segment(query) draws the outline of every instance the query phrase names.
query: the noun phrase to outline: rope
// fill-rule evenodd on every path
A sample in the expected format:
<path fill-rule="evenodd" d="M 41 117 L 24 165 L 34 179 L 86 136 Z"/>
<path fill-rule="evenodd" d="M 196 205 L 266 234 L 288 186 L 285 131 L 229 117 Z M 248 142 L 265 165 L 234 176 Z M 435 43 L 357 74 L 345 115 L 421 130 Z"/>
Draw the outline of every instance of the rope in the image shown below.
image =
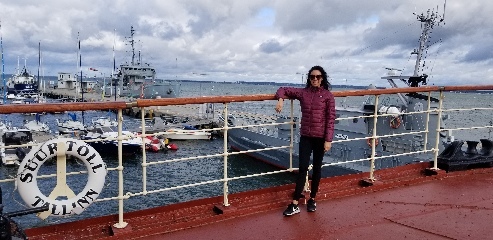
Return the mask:
<path fill-rule="evenodd" d="M 435 60 L 436 60 L 436 59 L 438 55 L 439 49 L 441 48 L 442 44 L 443 43 L 441 37 L 439 40 L 430 45 L 430 46 L 436 44 L 438 41 L 439 43 L 439 45 L 436 52 L 435 56 Z M 430 78 L 432 78 L 432 74 L 436 61 L 434 61 L 433 60 L 433 65 L 431 67 L 429 74 Z M 427 81 L 430 82 L 430 80 Z"/>

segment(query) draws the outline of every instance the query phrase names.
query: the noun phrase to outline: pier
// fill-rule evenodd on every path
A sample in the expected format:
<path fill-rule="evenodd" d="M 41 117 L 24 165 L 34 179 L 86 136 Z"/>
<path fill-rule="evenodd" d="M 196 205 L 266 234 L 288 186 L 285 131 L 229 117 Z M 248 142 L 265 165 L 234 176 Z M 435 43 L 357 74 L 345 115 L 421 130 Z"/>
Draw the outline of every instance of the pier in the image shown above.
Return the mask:
<path fill-rule="evenodd" d="M 153 106 L 144 110 L 144 118 L 151 118 L 155 117 L 170 118 L 176 117 L 181 118 L 187 118 L 194 121 L 213 120 L 215 119 L 209 119 L 201 108 L 201 105 L 175 105 L 171 106 Z M 42 91 L 44 96 L 51 99 L 56 99 L 61 101 L 78 102 L 109 102 L 118 101 L 129 102 L 137 100 L 133 98 L 122 97 L 108 96 L 103 96 L 102 93 L 94 91 L 84 92 L 83 97 L 81 93 L 77 94 L 74 89 L 54 89 L 53 88 Z M 136 118 L 141 118 L 141 108 L 135 107 L 124 109 L 123 114 L 129 116 Z M 219 112 L 209 113 L 209 115 L 218 116 Z"/>

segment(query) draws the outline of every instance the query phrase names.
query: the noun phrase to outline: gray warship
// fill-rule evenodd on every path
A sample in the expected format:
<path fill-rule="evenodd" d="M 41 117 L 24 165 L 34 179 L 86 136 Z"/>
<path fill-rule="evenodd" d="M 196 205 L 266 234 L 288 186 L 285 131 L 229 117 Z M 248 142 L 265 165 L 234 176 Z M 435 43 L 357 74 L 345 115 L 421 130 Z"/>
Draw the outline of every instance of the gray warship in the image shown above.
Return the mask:
<path fill-rule="evenodd" d="M 438 108 L 439 101 L 437 97 L 431 97 L 428 105 L 428 96 L 420 93 L 410 93 L 408 94 L 386 95 L 380 96 L 376 106 L 374 96 L 367 97 L 362 106 L 354 107 L 340 106 L 336 107 L 336 117 L 334 137 L 331 150 L 325 154 L 323 162 L 322 177 L 370 171 L 371 161 L 367 160 L 372 156 L 372 145 L 375 144 L 375 169 L 389 168 L 414 162 L 429 161 L 433 159 L 433 152 L 406 154 L 435 148 L 437 139 L 439 143 L 439 152 L 443 151 L 454 139 L 450 132 L 442 131 L 437 134 L 436 128 L 443 128 L 446 115 L 441 116 L 434 109 Z M 281 124 L 274 127 L 251 127 L 233 128 L 228 131 L 229 144 L 231 149 L 239 151 L 246 151 L 247 155 L 283 169 L 298 168 L 298 155 L 299 129 L 295 127 L 300 122 L 294 118 L 293 153 L 292 165 L 290 167 L 290 149 L 282 146 L 290 146 L 291 136 L 291 130 L 290 117 L 278 116 L 276 122 Z M 403 81 L 407 87 L 418 87 L 427 84 L 428 75 L 420 73 L 424 56 L 428 47 L 429 34 L 434 26 L 439 24 L 444 20 L 437 13 L 428 11 L 427 14 L 416 15 L 418 21 L 422 22 L 422 30 L 419 42 L 419 47 L 411 53 L 416 56 L 414 71 L 412 76 L 399 75 L 399 70 L 388 67 L 389 73 L 381 79 L 389 82 L 391 88 L 399 88 L 396 82 Z M 237 115 L 230 115 L 227 121 L 230 126 L 245 126 L 253 124 L 250 119 Z M 378 136 L 373 144 L 373 131 L 375 127 Z M 271 150 L 254 151 L 266 148 L 275 148 Z M 372 117 L 377 110 L 377 121 Z M 428 107 L 431 111 L 428 117 Z M 426 137 L 427 125 L 429 130 Z M 336 165 L 337 162 L 345 162 Z"/>
<path fill-rule="evenodd" d="M 134 38 L 133 38 L 135 31 L 132 25 L 131 29 L 131 33 L 129 40 L 132 50 L 132 57 L 130 63 L 121 64 L 117 73 L 112 82 L 112 87 L 115 88 L 117 94 L 121 97 L 146 99 L 167 98 L 174 98 L 179 96 L 180 86 L 178 82 L 167 80 L 156 79 L 156 69 L 147 63 L 142 63 L 140 53 L 136 61 L 135 50 L 134 46 L 135 42 Z"/>

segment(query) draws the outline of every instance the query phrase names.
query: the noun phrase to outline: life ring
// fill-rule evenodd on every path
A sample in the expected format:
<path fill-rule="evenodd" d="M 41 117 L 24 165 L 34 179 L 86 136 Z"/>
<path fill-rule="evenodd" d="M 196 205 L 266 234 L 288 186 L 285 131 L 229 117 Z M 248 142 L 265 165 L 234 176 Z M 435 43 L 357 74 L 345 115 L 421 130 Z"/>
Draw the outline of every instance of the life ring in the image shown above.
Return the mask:
<path fill-rule="evenodd" d="M 390 126 L 392 129 L 396 129 L 400 127 L 402 119 L 398 116 L 393 116 L 390 121 Z"/>
<path fill-rule="evenodd" d="M 367 141 L 368 146 L 372 147 L 372 139 L 374 138 L 368 138 Z M 375 138 L 375 146 L 378 146 L 379 143 L 379 139 L 377 138 Z"/>
<path fill-rule="evenodd" d="M 107 167 L 100 155 L 94 148 L 83 141 L 69 138 L 59 138 L 48 141 L 33 148 L 25 157 L 22 161 L 19 167 L 16 179 L 16 183 L 18 187 L 19 194 L 27 205 L 32 208 L 45 206 L 49 207 L 48 213 L 55 216 L 65 216 L 74 214 L 79 214 L 95 201 L 103 189 L 107 172 Z M 38 187 L 37 180 L 37 174 L 42 164 L 51 158 L 59 156 L 64 157 L 67 155 L 72 156 L 83 161 L 87 169 L 88 175 L 88 181 L 84 188 L 79 194 L 75 195 L 68 187 L 65 182 L 57 183 L 56 189 L 59 187 L 65 187 L 64 193 L 68 195 L 66 200 L 55 200 L 44 195 Z M 65 146 L 63 150 L 57 149 L 59 145 Z M 53 192 L 50 196 L 54 195 Z"/>

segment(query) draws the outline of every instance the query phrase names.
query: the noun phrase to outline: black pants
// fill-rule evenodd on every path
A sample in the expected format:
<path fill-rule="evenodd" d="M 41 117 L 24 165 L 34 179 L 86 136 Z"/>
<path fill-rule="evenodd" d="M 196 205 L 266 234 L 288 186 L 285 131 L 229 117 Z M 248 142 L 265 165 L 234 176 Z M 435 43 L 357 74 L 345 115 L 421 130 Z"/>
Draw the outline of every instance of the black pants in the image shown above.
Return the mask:
<path fill-rule="evenodd" d="M 295 192 L 293 196 L 293 200 L 297 200 L 302 197 L 302 193 L 305 183 L 310 160 L 310 157 L 313 151 L 313 168 L 311 188 L 310 197 L 315 198 L 318 191 L 319 184 L 321 177 L 321 169 L 324 152 L 324 144 L 325 140 L 322 138 L 318 138 L 301 136 L 299 144 L 299 171 L 296 183 Z"/>

